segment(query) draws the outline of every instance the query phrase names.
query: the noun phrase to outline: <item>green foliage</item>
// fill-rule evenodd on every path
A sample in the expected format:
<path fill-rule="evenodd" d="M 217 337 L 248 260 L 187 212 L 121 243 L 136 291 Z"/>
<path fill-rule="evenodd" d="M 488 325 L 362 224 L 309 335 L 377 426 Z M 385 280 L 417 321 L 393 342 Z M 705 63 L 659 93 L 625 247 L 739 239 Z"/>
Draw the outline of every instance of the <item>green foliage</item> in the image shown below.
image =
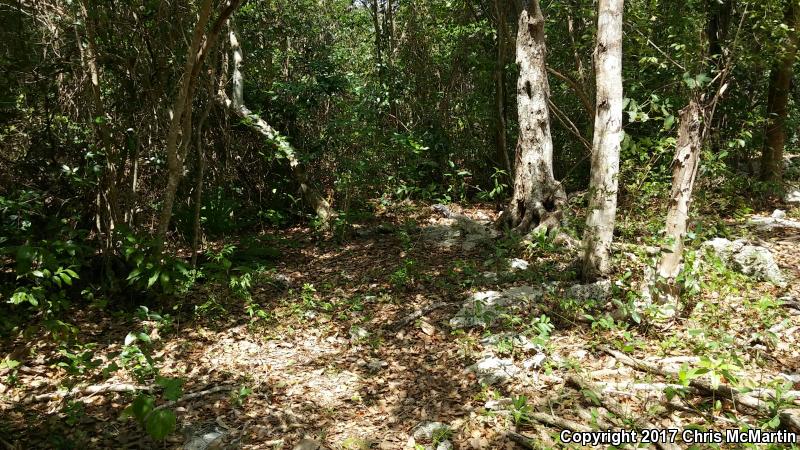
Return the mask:
<path fill-rule="evenodd" d="M 532 422 L 530 415 L 533 411 L 530 405 L 529 406 L 527 396 L 521 395 L 512 398 L 512 402 L 510 411 L 512 420 L 515 425 L 519 425 Z"/>
<path fill-rule="evenodd" d="M 152 439 L 158 441 L 162 441 L 175 430 L 177 421 L 174 411 L 164 408 L 158 408 L 155 404 L 156 400 L 152 395 L 141 394 L 135 398 L 132 404 L 127 407 L 123 413 L 123 417 L 132 417 L 141 425 Z"/>
<path fill-rule="evenodd" d="M 186 292 L 193 281 L 192 274 L 185 262 L 178 258 L 160 256 L 155 243 L 147 239 L 143 239 L 131 234 L 124 234 L 123 240 L 122 253 L 126 261 L 131 267 L 126 279 L 129 285 L 134 288 L 145 292 L 153 290 L 166 294 Z"/>

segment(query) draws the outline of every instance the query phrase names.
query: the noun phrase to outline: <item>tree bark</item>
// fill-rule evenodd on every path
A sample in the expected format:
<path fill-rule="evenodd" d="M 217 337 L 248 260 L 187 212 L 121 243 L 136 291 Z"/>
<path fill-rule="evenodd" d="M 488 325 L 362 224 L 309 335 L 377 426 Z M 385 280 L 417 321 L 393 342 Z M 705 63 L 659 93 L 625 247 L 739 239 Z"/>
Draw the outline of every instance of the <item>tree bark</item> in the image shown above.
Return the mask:
<path fill-rule="evenodd" d="M 595 53 L 596 97 L 595 119 L 590 184 L 590 198 L 583 242 L 584 246 L 582 277 L 590 281 L 607 274 L 610 268 L 610 255 L 616 214 L 622 117 L 623 88 L 622 81 L 622 32 L 624 0 L 599 0 L 597 43 Z"/>
<path fill-rule="evenodd" d="M 211 0 L 204 0 L 200 7 L 187 55 L 182 79 L 173 104 L 171 120 L 166 143 L 167 165 L 168 172 L 167 180 L 156 238 L 158 251 L 163 246 L 172 216 L 172 212 L 178 185 L 182 177 L 186 150 L 191 139 L 191 107 L 193 100 L 195 87 L 199 72 L 209 51 L 215 44 L 222 27 L 239 4 L 241 0 L 228 0 L 209 32 L 205 30 L 210 19 L 211 7 Z M 179 148 L 179 138 L 182 142 Z"/>
<path fill-rule="evenodd" d="M 89 74 L 90 88 L 94 115 L 92 123 L 104 150 L 106 162 L 98 199 L 98 231 L 103 238 L 103 248 L 107 262 L 113 247 L 113 234 L 118 218 L 119 200 L 117 186 L 117 175 L 118 153 L 113 142 L 111 132 L 107 123 L 107 117 L 100 87 L 100 76 L 97 61 L 98 57 L 94 24 L 89 14 L 89 0 L 82 0 L 80 4 L 81 11 L 85 24 L 87 44 L 85 53 L 81 47 L 82 61 Z"/>
<path fill-rule="evenodd" d="M 192 254 L 191 263 L 193 267 L 196 267 L 197 259 L 200 248 L 201 234 L 201 223 L 202 197 L 204 182 L 205 160 L 205 151 L 203 139 L 203 129 L 212 107 L 214 96 L 214 90 L 216 81 L 216 68 L 214 63 L 212 63 L 209 75 L 207 91 L 208 95 L 207 102 L 199 121 L 195 136 L 195 143 L 197 154 L 197 169 L 195 190 L 193 201 L 194 210 L 192 244 Z"/>
<path fill-rule="evenodd" d="M 675 156 L 672 163 L 673 177 L 672 188 L 666 222 L 666 237 L 668 241 L 662 251 L 662 256 L 657 270 L 658 278 L 656 285 L 660 304 L 679 299 L 680 287 L 676 281 L 681 269 L 681 262 L 688 222 L 691 199 L 700 159 L 701 141 L 700 105 L 694 98 L 680 113 L 680 122 Z"/>
<path fill-rule="evenodd" d="M 241 71 L 243 58 L 240 45 L 234 31 L 230 30 L 230 43 L 233 54 L 232 87 L 234 94 L 232 100 L 227 98 L 224 90 L 220 89 L 218 93 L 220 100 L 248 125 L 278 147 L 278 149 L 288 160 L 293 177 L 298 184 L 302 195 L 307 204 L 314 210 L 323 227 L 327 228 L 331 219 L 335 216 L 335 212 L 329 203 L 311 183 L 305 170 L 297 155 L 295 148 L 290 144 L 286 138 L 260 117 L 249 110 L 243 103 L 243 77 Z"/>
<path fill-rule="evenodd" d="M 517 86 L 517 99 L 520 130 L 516 149 L 514 183 L 514 192 L 509 205 L 498 220 L 498 225 L 505 225 L 520 233 L 526 233 L 533 227 L 551 229 L 559 226 L 563 205 L 567 202 L 563 187 L 553 176 L 553 147 L 548 106 L 549 88 L 546 65 L 546 47 L 543 17 L 538 0 L 530 0 L 524 4 L 519 16 L 516 49 L 516 59 L 520 70 Z"/>
<path fill-rule="evenodd" d="M 786 140 L 786 122 L 788 111 L 788 104 L 793 74 L 793 66 L 797 57 L 798 35 L 797 30 L 800 8 L 795 4 L 795 0 L 790 0 L 785 13 L 785 21 L 789 28 L 789 35 L 782 55 L 773 67 L 770 78 L 767 110 L 768 120 L 765 130 L 765 141 L 762 151 L 760 180 L 777 184 L 782 183 L 783 175 L 783 153 Z"/>

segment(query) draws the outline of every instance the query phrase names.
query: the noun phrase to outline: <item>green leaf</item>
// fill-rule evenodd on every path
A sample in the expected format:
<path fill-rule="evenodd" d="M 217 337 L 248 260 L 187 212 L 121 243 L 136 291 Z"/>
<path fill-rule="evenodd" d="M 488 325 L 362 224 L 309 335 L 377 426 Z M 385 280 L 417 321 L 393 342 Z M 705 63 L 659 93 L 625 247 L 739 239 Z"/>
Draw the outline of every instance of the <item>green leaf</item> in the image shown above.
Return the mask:
<path fill-rule="evenodd" d="M 35 256 L 35 252 L 33 248 L 24 244 L 23 246 L 18 247 L 16 257 L 16 261 L 17 265 L 16 269 L 19 276 L 29 271 L 32 263 Z"/>
<path fill-rule="evenodd" d="M 175 430 L 176 424 L 176 417 L 173 411 L 164 409 L 153 412 L 147 419 L 147 423 L 145 424 L 145 428 L 149 435 L 155 440 L 162 440 Z"/>
<path fill-rule="evenodd" d="M 152 287 L 153 285 L 158 279 L 160 275 L 160 271 L 155 271 L 150 277 L 148 280 L 147 287 L 148 289 Z"/>
<path fill-rule="evenodd" d="M 158 385 L 162 386 L 164 389 L 163 395 L 166 400 L 173 401 L 177 401 L 182 395 L 182 386 L 184 382 L 183 380 L 178 378 L 174 378 L 158 377 L 156 381 Z"/>
<path fill-rule="evenodd" d="M 671 129 L 674 124 L 676 118 L 672 115 L 670 115 L 664 118 L 663 130 L 667 130 Z"/>
<path fill-rule="evenodd" d="M 155 400 L 152 396 L 143 394 L 136 397 L 131 406 L 131 413 L 140 423 L 144 421 L 147 416 L 154 410 L 155 406 Z"/>
<path fill-rule="evenodd" d="M 59 274 L 59 276 L 63 282 L 69 286 L 72 286 L 72 280 L 69 275 L 63 272 Z"/>

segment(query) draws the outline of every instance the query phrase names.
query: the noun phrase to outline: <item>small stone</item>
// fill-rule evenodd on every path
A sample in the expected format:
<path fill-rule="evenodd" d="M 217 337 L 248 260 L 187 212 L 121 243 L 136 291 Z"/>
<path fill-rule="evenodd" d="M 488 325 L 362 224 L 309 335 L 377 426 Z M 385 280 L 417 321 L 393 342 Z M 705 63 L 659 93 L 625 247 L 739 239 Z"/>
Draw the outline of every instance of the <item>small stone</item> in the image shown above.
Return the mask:
<path fill-rule="evenodd" d="M 481 274 L 483 278 L 487 281 L 493 282 L 497 282 L 498 280 L 498 275 L 496 272 L 486 271 Z"/>
<path fill-rule="evenodd" d="M 453 444 L 448 440 L 443 440 L 437 445 L 436 450 L 453 450 L 454 448 Z"/>
<path fill-rule="evenodd" d="M 777 219 L 784 219 L 786 216 L 786 212 L 783 210 L 777 209 L 772 213 L 771 217 Z"/>
<path fill-rule="evenodd" d="M 185 443 L 183 448 L 186 450 L 211 450 L 221 448 L 223 439 L 226 434 L 216 430 L 190 436 L 189 441 Z"/>
<path fill-rule="evenodd" d="M 788 192 L 787 193 L 784 199 L 786 203 L 797 204 L 795 203 L 800 203 L 800 189 L 795 189 Z"/>
<path fill-rule="evenodd" d="M 523 366 L 526 370 L 536 369 L 541 368 L 542 364 L 546 359 L 546 355 L 543 353 L 539 353 L 534 356 L 522 362 Z"/>
<path fill-rule="evenodd" d="M 446 424 L 439 422 L 429 422 L 421 422 L 414 430 L 412 434 L 414 440 L 424 442 L 430 442 L 437 438 L 441 438 L 450 432 L 449 428 Z"/>
<path fill-rule="evenodd" d="M 499 399 L 496 399 L 485 401 L 484 409 L 497 411 L 498 410 L 504 410 L 508 408 L 508 406 L 512 404 L 512 400 L 509 398 L 503 398 Z"/>
<path fill-rule="evenodd" d="M 489 385 L 506 382 L 515 377 L 519 374 L 520 369 L 516 367 L 511 359 L 498 358 L 494 356 L 487 356 L 468 368 L 469 371 L 475 373 L 480 383 Z"/>
<path fill-rule="evenodd" d="M 529 269 L 529 263 L 522 259 L 518 258 L 514 258 L 509 261 L 509 265 L 512 272 L 523 271 Z"/>

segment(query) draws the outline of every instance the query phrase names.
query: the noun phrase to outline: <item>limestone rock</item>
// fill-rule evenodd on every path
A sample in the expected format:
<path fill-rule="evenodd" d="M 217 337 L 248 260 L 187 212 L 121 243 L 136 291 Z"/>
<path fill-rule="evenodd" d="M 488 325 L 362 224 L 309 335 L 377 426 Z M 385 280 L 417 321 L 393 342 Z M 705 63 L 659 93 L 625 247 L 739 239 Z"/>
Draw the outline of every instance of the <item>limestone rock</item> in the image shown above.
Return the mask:
<path fill-rule="evenodd" d="M 468 371 L 474 372 L 481 384 L 489 385 L 506 382 L 520 374 L 520 369 L 514 365 L 510 358 L 500 358 L 493 356 L 486 356 L 468 368 Z"/>
<path fill-rule="evenodd" d="M 463 304 L 461 308 L 450 321 L 450 327 L 455 328 L 465 328 L 479 326 L 486 327 L 492 324 L 501 313 L 510 309 L 528 307 L 542 296 L 542 288 L 530 286 L 519 286 L 500 291 L 483 291 L 472 294 Z"/>
<path fill-rule="evenodd" d="M 523 271 L 529 269 L 529 263 L 522 259 L 518 258 L 514 258 L 509 261 L 509 265 L 512 272 Z"/>
<path fill-rule="evenodd" d="M 422 422 L 415 427 L 412 434 L 415 441 L 426 442 L 430 442 L 438 438 L 446 436 L 450 431 L 449 425 L 439 422 Z"/>
<path fill-rule="evenodd" d="M 710 249 L 724 262 L 732 269 L 761 281 L 768 281 L 779 286 L 786 286 L 786 281 L 770 250 L 764 247 L 749 244 L 746 240 L 741 239 L 732 242 L 723 238 L 716 238 L 704 243 L 703 247 Z"/>
<path fill-rule="evenodd" d="M 577 284 L 568 288 L 566 294 L 567 297 L 575 300 L 597 300 L 602 301 L 607 299 L 611 296 L 612 290 L 612 285 L 610 280 L 600 280 L 596 282 L 588 284 Z"/>

